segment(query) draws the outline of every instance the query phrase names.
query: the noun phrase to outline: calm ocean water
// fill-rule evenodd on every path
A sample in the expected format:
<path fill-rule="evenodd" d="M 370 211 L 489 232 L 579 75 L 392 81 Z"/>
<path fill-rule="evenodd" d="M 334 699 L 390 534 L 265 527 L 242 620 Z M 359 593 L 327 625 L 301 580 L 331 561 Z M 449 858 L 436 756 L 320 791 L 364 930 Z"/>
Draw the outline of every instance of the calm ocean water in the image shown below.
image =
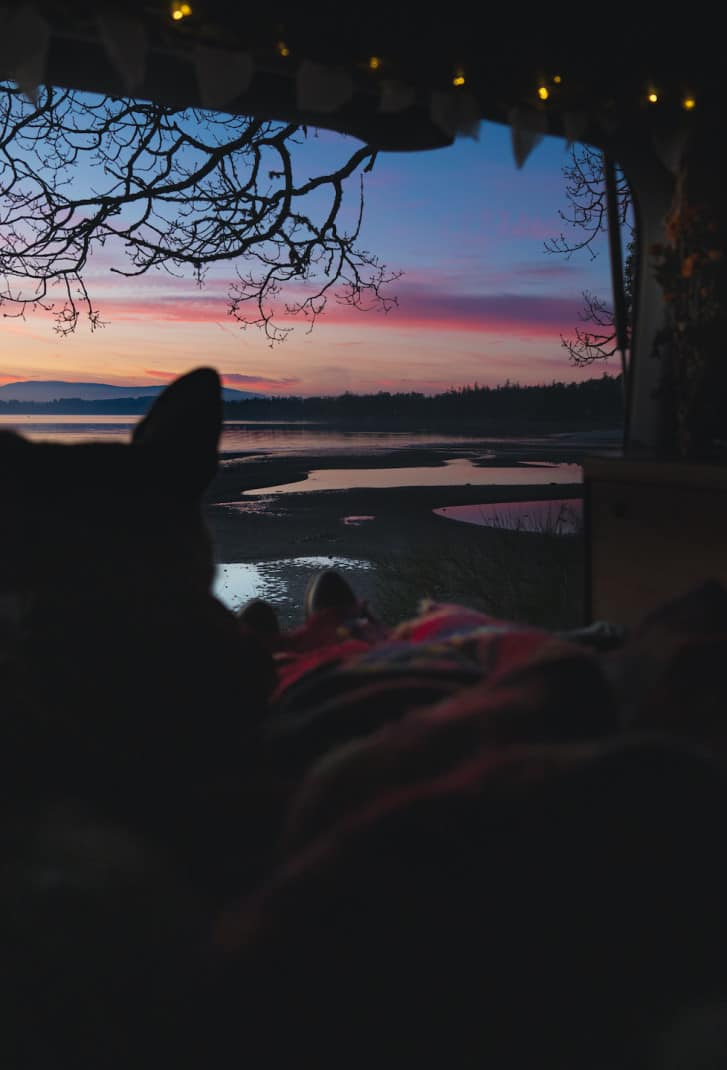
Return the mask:
<path fill-rule="evenodd" d="M 537 458 L 538 452 L 577 443 L 573 436 L 548 436 L 513 439 L 428 432 L 344 431 L 309 424 L 269 423 L 225 421 L 220 443 L 221 464 L 234 463 L 233 455 L 240 453 L 280 457 L 330 454 L 334 464 L 336 455 L 375 456 L 378 452 L 407 451 L 430 448 L 438 450 L 443 463 L 431 466 L 425 465 L 360 468 L 319 468 L 311 470 L 305 481 L 256 489 L 249 494 L 282 494 L 326 490 L 343 490 L 363 487 L 509 485 L 531 486 L 563 483 L 572 484 L 582 482 L 582 470 L 578 463 L 555 463 Z M 88 442 L 129 442 L 138 417 L 108 416 L 0 416 L 0 427 L 17 431 L 32 441 L 51 441 L 68 444 Z M 460 515 L 463 521 L 483 523 L 476 511 Z M 513 459 L 521 451 L 527 459 L 515 465 Z M 488 460 L 487 468 L 477 465 Z M 502 454 L 502 464 L 495 463 Z"/>
<path fill-rule="evenodd" d="M 312 491 L 407 486 L 514 485 L 527 486 L 582 482 L 582 471 L 577 463 L 553 463 L 537 459 L 537 451 L 562 445 L 563 435 L 513 439 L 426 432 L 342 431 L 309 424 L 265 423 L 225 421 L 220 443 L 221 464 L 234 463 L 232 455 L 239 453 L 281 457 L 331 454 L 375 457 L 376 453 L 436 448 L 444 464 L 361 468 L 319 468 L 311 470 L 305 481 L 256 489 L 251 494 L 282 494 Z M 69 444 L 94 441 L 109 442 L 129 442 L 138 418 L 118 416 L 79 417 L 65 416 L 0 416 L 0 426 L 17 431 L 34 441 L 52 441 Z M 513 465 L 511 456 L 520 450 L 527 454 L 526 464 Z M 475 514 L 463 515 L 462 519 L 472 522 Z M 474 463 L 488 460 L 487 468 Z M 495 463 L 502 452 L 503 464 Z"/>
<path fill-rule="evenodd" d="M 221 454 L 241 452 L 288 454 L 318 453 L 326 451 L 364 453 L 404 448 L 452 445 L 455 449 L 470 446 L 522 445 L 530 447 L 547 442 L 555 444 L 564 436 L 509 438 L 452 434 L 436 432 L 343 431 L 310 424 L 278 423 L 246 421 L 225 421 L 220 444 Z M 35 441 L 44 440 L 68 443 L 91 441 L 114 441 L 129 442 L 135 425 L 141 417 L 109 416 L 72 416 L 22 415 L 14 416 L 0 415 L 0 429 L 14 430 Z M 613 441 L 607 435 L 604 442 Z"/>

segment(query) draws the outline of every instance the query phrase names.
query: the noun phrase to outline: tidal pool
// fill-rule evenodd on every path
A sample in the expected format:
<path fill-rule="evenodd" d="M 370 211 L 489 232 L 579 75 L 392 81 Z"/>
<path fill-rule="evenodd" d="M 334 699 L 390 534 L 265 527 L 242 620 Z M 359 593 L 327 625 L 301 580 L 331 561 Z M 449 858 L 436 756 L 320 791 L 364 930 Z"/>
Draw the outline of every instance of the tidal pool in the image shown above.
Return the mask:
<path fill-rule="evenodd" d="M 581 530 L 583 506 L 582 499 L 575 498 L 505 503 L 474 504 L 439 508 L 432 510 L 435 514 L 449 519 L 512 531 L 524 531 L 548 533 L 561 535 L 576 534 Z"/>
<path fill-rule="evenodd" d="M 328 490 L 345 490 L 363 488 L 390 488 L 410 486 L 467 486 L 568 484 L 581 483 L 583 479 L 582 467 L 576 464 L 537 462 L 514 466 L 477 466 L 468 458 L 459 457 L 446 460 L 442 466 L 431 466 L 364 469 L 317 469 L 309 472 L 306 479 L 290 483 L 244 491 L 243 496 L 270 496 Z"/>
<path fill-rule="evenodd" d="M 370 570 L 371 566 L 368 561 L 339 557 L 312 557 L 293 558 L 253 563 L 218 563 L 213 590 L 214 595 L 229 608 L 235 611 L 251 599 L 263 599 L 277 607 L 287 607 L 292 615 L 299 615 L 302 610 L 303 598 L 306 586 L 313 575 L 326 568 L 336 568 L 345 576 Z"/>

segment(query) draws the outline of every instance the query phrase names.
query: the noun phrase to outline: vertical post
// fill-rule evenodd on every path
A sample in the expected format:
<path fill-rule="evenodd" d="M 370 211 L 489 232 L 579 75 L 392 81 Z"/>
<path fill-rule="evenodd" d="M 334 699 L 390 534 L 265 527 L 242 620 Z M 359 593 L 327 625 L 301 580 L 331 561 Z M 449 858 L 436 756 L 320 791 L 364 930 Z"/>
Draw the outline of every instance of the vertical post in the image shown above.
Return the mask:
<path fill-rule="evenodd" d="M 626 320 L 626 307 L 624 289 L 623 258 L 615 166 L 611 157 L 604 152 L 604 163 L 608 232 L 616 340 L 616 345 L 620 352 L 624 386 L 626 379 L 626 362 L 625 355 L 628 344 L 628 326 Z"/>
<path fill-rule="evenodd" d="M 619 157 L 619 164 L 628 180 L 632 195 L 636 226 L 635 274 L 633 288 L 632 327 L 625 396 L 626 406 L 624 434 L 624 452 L 654 456 L 663 449 L 664 415 L 663 402 L 658 393 L 662 377 L 661 365 L 655 354 L 656 337 L 665 322 L 665 309 L 662 291 L 654 276 L 649 251 L 652 245 L 665 242 L 665 220 L 672 202 L 675 184 L 674 176 L 663 166 L 650 146 L 635 146 L 631 144 Z"/>

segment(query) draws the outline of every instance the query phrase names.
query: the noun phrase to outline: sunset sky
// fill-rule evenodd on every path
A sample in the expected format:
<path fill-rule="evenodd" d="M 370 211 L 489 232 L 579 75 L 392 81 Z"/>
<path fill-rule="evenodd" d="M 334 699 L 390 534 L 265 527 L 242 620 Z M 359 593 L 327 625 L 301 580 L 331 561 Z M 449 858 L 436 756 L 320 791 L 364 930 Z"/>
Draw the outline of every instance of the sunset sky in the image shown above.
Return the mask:
<path fill-rule="evenodd" d="M 519 171 L 513 160 L 509 127 L 483 122 L 478 140 L 460 139 L 451 148 L 419 153 L 381 153 L 366 183 L 366 212 L 360 246 L 376 253 L 390 269 L 404 273 L 392 288 L 400 304 L 387 314 L 359 311 L 332 303 L 310 334 L 303 319 L 285 342 L 272 348 L 258 330 L 243 331 L 227 313 L 228 270 L 218 270 L 200 291 L 192 280 L 175 280 L 157 275 L 131 280 L 108 274 L 110 256 L 104 249 L 87 278 L 89 290 L 108 325 L 92 334 L 83 322 L 72 337 L 58 338 L 50 317 L 38 314 L 23 319 L 1 319 L 0 384 L 23 379 L 93 381 L 123 385 L 160 384 L 200 364 L 215 365 L 228 386 L 275 395 L 418 390 L 430 394 L 467 384 L 494 385 L 508 380 L 525 384 L 583 379 L 620 370 L 615 359 L 583 371 L 572 366 L 559 336 L 572 336 L 583 307 L 581 292 L 587 290 L 610 302 L 609 265 L 605 239 L 595 262 L 584 253 L 570 260 L 545 252 L 543 242 L 562 232 L 558 211 L 566 207 L 562 169 L 569 159 L 564 141 L 545 138 Z M 301 149 L 311 175 L 359 143 L 322 131 Z"/>

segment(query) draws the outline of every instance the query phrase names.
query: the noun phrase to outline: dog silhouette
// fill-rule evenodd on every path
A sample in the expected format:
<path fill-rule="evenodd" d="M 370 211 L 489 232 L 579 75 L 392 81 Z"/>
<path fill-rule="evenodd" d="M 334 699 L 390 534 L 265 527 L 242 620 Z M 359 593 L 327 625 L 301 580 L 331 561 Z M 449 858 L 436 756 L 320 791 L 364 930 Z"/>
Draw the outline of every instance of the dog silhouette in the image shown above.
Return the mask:
<path fill-rule="evenodd" d="M 203 516 L 202 495 L 217 471 L 222 417 L 221 382 L 215 370 L 203 366 L 173 381 L 134 429 L 130 442 L 66 444 L 32 442 L 13 432 L 0 433 L 0 592 L 5 612 L 0 668 L 4 680 L 0 746 L 4 768 L 1 790 L 8 799 L 68 798 L 153 841 L 195 879 L 212 881 L 221 846 L 230 841 L 239 791 L 254 755 L 272 672 L 270 657 L 254 638 L 240 633 L 234 614 L 213 596 L 214 548 Z"/>

